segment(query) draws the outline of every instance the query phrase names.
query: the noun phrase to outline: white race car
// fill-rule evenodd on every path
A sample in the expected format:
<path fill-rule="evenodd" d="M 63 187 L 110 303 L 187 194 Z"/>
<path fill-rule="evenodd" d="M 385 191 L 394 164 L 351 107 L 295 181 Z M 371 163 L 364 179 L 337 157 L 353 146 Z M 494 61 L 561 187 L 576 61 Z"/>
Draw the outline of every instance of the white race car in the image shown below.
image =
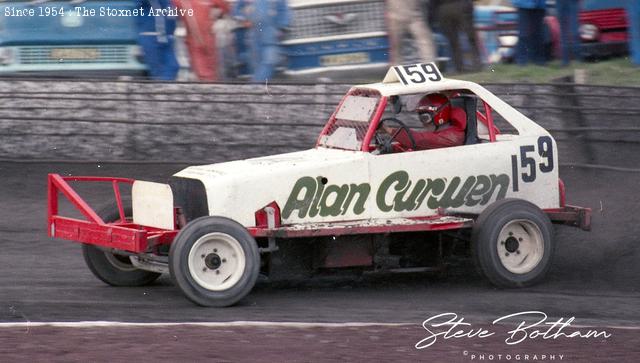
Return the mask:
<path fill-rule="evenodd" d="M 558 175 L 558 149 L 552 135 L 481 86 L 471 82 L 444 78 L 433 63 L 392 67 L 381 83 L 351 87 L 327 122 L 313 149 L 280 155 L 192 167 L 179 171 L 165 184 L 118 178 L 49 176 L 48 228 L 50 236 L 82 242 L 85 260 L 93 273 L 108 284 L 119 286 L 143 285 L 152 282 L 162 273 L 169 271 L 179 289 L 192 301 L 203 306 L 227 306 L 236 303 L 249 293 L 261 273 L 274 278 L 285 276 L 307 276 L 313 273 L 345 268 L 377 271 L 426 269 L 443 266 L 451 257 L 472 257 L 479 270 L 495 285 L 506 287 L 528 286 L 541 280 L 550 267 L 555 244 L 552 222 L 590 229 L 591 209 L 565 205 L 564 187 Z M 414 144 L 403 146 L 399 139 L 423 127 L 412 112 L 423 96 L 436 93 L 448 96 L 451 108 L 459 108 L 466 117 L 463 145 L 422 150 Z M 97 213 L 68 185 L 72 181 L 98 181 L 114 183 L 115 205 Z M 58 215 L 58 195 L 61 191 L 80 211 L 87 220 Z M 132 183 L 130 203 L 122 200 L 119 183 Z"/>

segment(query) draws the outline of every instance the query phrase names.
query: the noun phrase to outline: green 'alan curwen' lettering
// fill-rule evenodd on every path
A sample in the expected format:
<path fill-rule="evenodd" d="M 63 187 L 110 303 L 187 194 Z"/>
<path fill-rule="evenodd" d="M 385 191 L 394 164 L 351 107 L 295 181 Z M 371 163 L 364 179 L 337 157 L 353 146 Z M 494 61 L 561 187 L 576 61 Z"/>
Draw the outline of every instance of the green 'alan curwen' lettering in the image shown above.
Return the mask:
<path fill-rule="evenodd" d="M 393 211 L 397 212 L 418 210 L 427 200 L 427 208 L 433 210 L 439 208 L 458 208 L 463 206 L 472 207 L 478 205 L 485 205 L 490 202 L 497 190 L 496 200 L 505 198 L 510 182 L 509 176 L 505 174 L 484 176 L 469 176 L 463 183 L 461 177 L 455 177 L 447 182 L 446 178 L 410 180 L 407 171 L 397 171 L 385 178 L 381 184 L 376 196 L 376 203 L 379 209 L 384 212 Z"/>
<path fill-rule="evenodd" d="M 464 180 L 460 177 L 454 177 L 449 180 L 445 178 L 411 180 L 407 171 L 397 171 L 386 177 L 380 185 L 376 194 L 376 205 L 382 212 L 395 212 L 416 211 L 421 208 L 426 209 L 472 207 L 480 205 L 485 205 L 494 200 L 504 199 L 510 184 L 510 178 L 507 174 L 469 176 Z M 293 188 L 282 211 L 282 217 L 287 219 L 295 214 L 298 218 L 335 217 L 349 213 L 360 215 L 364 213 L 366 203 L 371 192 L 371 187 L 368 183 L 335 185 L 327 183 L 327 179 L 319 176 L 315 178 L 306 176 L 298 179 Z"/>
<path fill-rule="evenodd" d="M 365 212 L 365 204 L 371 191 L 371 187 L 368 183 L 358 184 L 326 185 L 326 179 L 319 177 L 315 178 L 309 177 L 302 177 L 295 184 L 282 211 L 282 217 L 288 219 L 297 211 L 298 218 L 313 217 L 319 216 L 323 217 L 344 215 L 351 210 L 354 214 L 359 215 Z"/>

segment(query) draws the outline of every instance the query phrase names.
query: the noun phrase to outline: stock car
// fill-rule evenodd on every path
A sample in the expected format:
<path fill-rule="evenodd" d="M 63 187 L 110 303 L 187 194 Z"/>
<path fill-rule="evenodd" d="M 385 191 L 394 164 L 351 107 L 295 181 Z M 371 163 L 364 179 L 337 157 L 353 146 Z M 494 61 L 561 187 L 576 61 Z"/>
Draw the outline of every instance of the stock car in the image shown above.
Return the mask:
<path fill-rule="evenodd" d="M 461 256 L 472 262 L 491 283 L 504 288 L 527 286 L 540 282 L 550 266 L 555 247 L 553 223 L 565 224 L 590 230 L 591 209 L 567 205 L 564 186 L 558 175 L 558 147 L 550 133 L 481 86 L 472 82 L 444 78 L 435 63 L 391 67 L 382 82 L 352 87 L 331 115 L 312 149 L 279 155 L 188 167 L 172 176 L 166 184 L 121 178 L 48 175 L 48 235 L 82 243 L 83 256 L 91 272 L 110 286 L 136 286 L 148 284 L 167 271 L 188 299 L 202 306 L 229 306 L 238 302 L 249 293 L 261 273 L 274 278 L 285 276 L 310 276 L 315 273 L 348 269 L 364 271 L 411 271 L 441 267 L 451 258 Z M 464 110 L 467 122 L 464 145 L 427 150 L 399 146 L 396 134 L 419 127 L 413 118 L 417 98 L 435 92 L 448 94 L 452 106 Z M 115 203 L 97 212 L 70 186 L 77 183 L 106 182 L 113 185 Z M 67 217 L 58 214 L 61 193 L 81 212 L 85 219 Z M 398 127 L 395 135 L 380 132 L 384 124 Z M 121 192 L 121 184 L 132 184 L 129 198 Z"/>

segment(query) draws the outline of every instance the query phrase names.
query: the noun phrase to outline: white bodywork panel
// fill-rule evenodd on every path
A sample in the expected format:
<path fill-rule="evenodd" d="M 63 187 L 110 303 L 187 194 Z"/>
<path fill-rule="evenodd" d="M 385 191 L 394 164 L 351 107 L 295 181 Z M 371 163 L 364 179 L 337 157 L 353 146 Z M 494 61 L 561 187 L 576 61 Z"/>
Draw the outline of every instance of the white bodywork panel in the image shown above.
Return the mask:
<path fill-rule="evenodd" d="M 318 192 L 324 179 L 327 185 L 349 185 L 353 183 L 366 183 L 369 178 L 367 153 L 319 148 L 300 152 L 210 165 L 190 167 L 179 172 L 175 176 L 201 180 L 206 190 L 210 215 L 226 216 L 237 221 L 245 226 L 255 226 L 255 212 L 276 200 L 283 213 L 288 200 L 300 178 L 305 178 L 308 187 L 299 189 L 298 200 L 308 196 L 313 199 L 322 197 Z M 361 218 L 351 213 L 342 214 L 337 217 L 316 215 L 310 218 L 308 213 L 301 217 L 298 209 L 287 218 L 283 219 L 283 223 L 323 222 Z"/>
<path fill-rule="evenodd" d="M 521 145 L 536 145 L 538 138 L 516 138 L 516 139 L 441 149 L 382 155 L 320 148 L 278 156 L 187 168 L 174 176 L 198 179 L 205 185 L 211 215 L 227 216 L 247 227 L 255 226 L 255 212 L 274 201 L 280 206 L 283 225 L 408 217 L 435 216 L 439 207 L 454 212 L 479 213 L 496 200 L 510 197 L 528 200 L 542 209 L 559 207 L 559 199 L 557 167 L 547 173 L 537 173 L 535 182 L 526 183 L 520 180 L 521 169 L 516 170 L 517 188 L 514 182 L 512 155 L 519 155 Z M 536 153 L 526 154 L 537 164 L 550 162 Z M 557 156 L 554 152 L 552 164 L 557 166 Z"/>
<path fill-rule="evenodd" d="M 173 196 L 170 186 L 166 184 L 142 181 L 135 181 L 132 188 L 132 199 L 133 219 L 134 223 L 145 226 L 160 228 L 170 230 L 174 229 Z"/>
<path fill-rule="evenodd" d="M 479 213 L 498 199 L 509 198 L 518 198 L 528 200 L 542 209 L 559 207 L 558 177 L 557 168 L 547 173 L 537 173 L 535 182 L 525 183 L 520 180 L 514 181 L 511 155 L 518 155 L 520 146 L 528 140 L 520 138 L 516 141 L 508 141 L 470 145 L 421 151 L 373 156 L 369 159 L 372 185 L 381 185 L 372 217 L 381 218 L 392 214 L 398 217 L 416 217 L 436 214 L 438 207 L 452 212 Z M 535 156 L 536 164 L 547 161 Z M 537 143 L 537 138 L 530 138 L 532 146 Z M 518 170 L 515 178 L 520 178 Z M 557 158 L 553 163 L 557 166 Z"/>

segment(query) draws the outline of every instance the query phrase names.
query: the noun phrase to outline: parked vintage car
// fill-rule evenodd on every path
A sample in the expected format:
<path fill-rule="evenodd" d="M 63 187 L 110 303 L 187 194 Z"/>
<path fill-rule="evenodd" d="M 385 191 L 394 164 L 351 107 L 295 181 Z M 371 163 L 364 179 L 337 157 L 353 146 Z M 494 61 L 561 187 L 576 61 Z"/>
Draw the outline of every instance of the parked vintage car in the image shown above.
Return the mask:
<path fill-rule="evenodd" d="M 390 44 L 388 40 L 385 14 L 386 8 L 384 0 L 289 0 L 292 13 L 292 22 L 282 42 L 283 52 L 282 72 L 284 77 L 297 80 L 306 79 L 368 79 L 383 76 L 389 66 Z M 450 58 L 447 40 L 441 34 L 435 33 L 434 40 L 438 57 L 437 61 L 442 65 L 446 65 Z M 404 61 L 409 63 L 423 61 L 417 58 L 417 53 L 409 37 L 402 44 Z M 245 44 L 241 41 L 236 44 L 236 50 L 244 48 Z M 240 66 L 240 73 L 246 73 L 248 68 Z M 244 33 L 236 32 L 237 36 Z"/>
<path fill-rule="evenodd" d="M 137 44 L 137 31 L 132 17 L 101 15 L 100 9 L 113 11 L 134 9 L 136 1 L 59 1 L 0 1 L 0 76 L 14 75 L 81 76 L 143 76 L 146 72 L 146 67 L 142 60 L 142 55 Z M 78 16 L 75 6 L 80 6 L 88 12 L 94 11 L 96 16 Z"/>
<path fill-rule="evenodd" d="M 628 2 L 624 0 L 585 0 L 580 2 L 579 24 L 580 46 L 581 54 L 584 59 L 593 60 L 623 55 L 629 52 L 629 21 L 626 7 Z M 480 36 L 484 43 L 490 62 L 513 62 L 515 48 L 518 41 L 517 30 L 517 14 L 514 7 L 499 5 L 476 6 L 476 21 Z M 560 57 L 560 27 L 555 6 L 555 1 L 547 1 L 548 5 L 544 31 L 544 38 L 546 54 L 549 59 Z"/>
<path fill-rule="evenodd" d="M 552 221 L 590 229 L 590 209 L 566 205 L 564 186 L 558 175 L 558 149 L 554 138 L 544 129 L 478 84 L 443 77 L 434 63 L 392 67 L 382 82 L 352 87 L 329 118 L 314 148 L 305 151 L 208 165 L 191 166 L 173 175 L 166 184 L 115 178 L 48 175 L 48 235 L 83 243 L 84 258 L 92 272 L 100 279 L 116 287 L 148 284 L 167 271 L 181 290 L 195 303 L 207 306 L 227 306 L 236 303 L 251 291 L 260 273 L 270 276 L 298 274 L 304 276 L 319 272 L 344 268 L 379 271 L 440 267 L 451 256 L 472 256 L 481 272 L 495 285 L 503 287 L 529 286 L 542 280 L 551 265 L 555 245 Z M 398 134 L 419 128 L 415 119 L 416 100 L 433 93 L 447 94 L 452 108 L 467 116 L 463 145 L 427 150 L 398 144 Z M 117 202 L 97 214 L 68 184 L 77 181 L 112 182 Z M 86 220 L 59 215 L 58 193 L 65 195 L 80 211 Z M 131 205 L 121 197 L 120 183 L 133 183 Z M 392 136 L 380 130 L 390 124 L 398 129 Z"/>
<path fill-rule="evenodd" d="M 626 9 L 627 1 L 623 0 L 584 0 L 581 5 L 580 20 L 580 26 L 579 30 L 582 43 L 582 53 L 585 58 L 599 58 L 620 55 L 628 53 L 629 49 L 629 21 Z"/>

